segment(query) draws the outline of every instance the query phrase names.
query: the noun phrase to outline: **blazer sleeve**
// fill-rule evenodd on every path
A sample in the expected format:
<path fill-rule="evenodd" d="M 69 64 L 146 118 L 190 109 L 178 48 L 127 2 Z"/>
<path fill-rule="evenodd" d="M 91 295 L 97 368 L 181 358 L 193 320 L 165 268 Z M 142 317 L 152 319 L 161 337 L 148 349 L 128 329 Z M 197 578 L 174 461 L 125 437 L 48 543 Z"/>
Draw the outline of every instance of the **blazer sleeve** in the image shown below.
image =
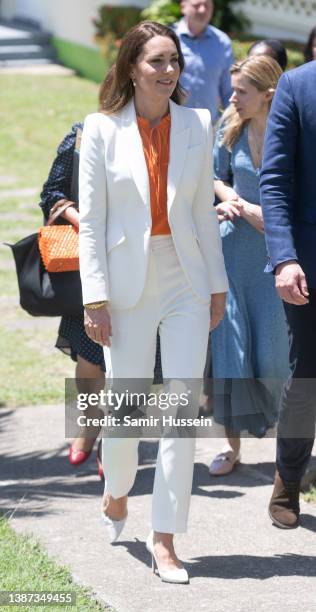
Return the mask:
<path fill-rule="evenodd" d="M 299 125 L 298 114 L 293 95 L 289 74 L 284 74 L 280 80 L 274 98 L 269 116 L 265 142 L 260 184 L 260 193 L 264 222 L 266 243 L 268 252 L 268 264 L 265 271 L 272 272 L 278 264 L 290 260 L 297 260 L 297 255 L 294 243 L 293 230 L 295 167 L 295 160 Z"/>
<path fill-rule="evenodd" d="M 193 203 L 193 218 L 202 255 L 209 273 L 209 279 L 211 290 L 211 294 L 224 292 L 228 291 L 228 282 L 225 267 L 218 221 L 215 207 L 213 206 L 214 200 L 213 156 L 212 152 L 213 146 L 213 131 L 209 111 L 203 110 L 201 114 L 203 118 L 205 143 L 205 161 L 199 179 L 199 185 Z"/>
<path fill-rule="evenodd" d="M 109 288 L 106 253 L 106 214 L 107 206 L 105 161 L 104 142 L 100 132 L 99 122 L 101 118 L 97 113 L 87 116 L 84 125 L 80 153 L 79 180 L 79 214 L 80 218 L 79 231 L 79 248 L 80 270 L 83 298 L 83 305 L 104 300 L 109 300 Z"/>

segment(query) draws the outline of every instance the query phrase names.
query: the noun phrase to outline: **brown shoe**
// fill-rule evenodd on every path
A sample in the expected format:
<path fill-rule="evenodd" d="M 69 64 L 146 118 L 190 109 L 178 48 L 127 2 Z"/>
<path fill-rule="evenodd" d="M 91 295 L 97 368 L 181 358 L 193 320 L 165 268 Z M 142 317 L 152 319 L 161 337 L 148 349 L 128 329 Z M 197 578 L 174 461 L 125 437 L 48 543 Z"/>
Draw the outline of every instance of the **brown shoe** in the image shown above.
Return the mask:
<path fill-rule="evenodd" d="M 287 529 L 291 529 L 296 528 L 299 524 L 299 517 L 300 509 L 299 505 L 300 481 L 296 482 L 283 482 L 278 471 L 276 471 L 273 492 L 269 506 L 269 515 L 274 525 L 280 528 Z"/>

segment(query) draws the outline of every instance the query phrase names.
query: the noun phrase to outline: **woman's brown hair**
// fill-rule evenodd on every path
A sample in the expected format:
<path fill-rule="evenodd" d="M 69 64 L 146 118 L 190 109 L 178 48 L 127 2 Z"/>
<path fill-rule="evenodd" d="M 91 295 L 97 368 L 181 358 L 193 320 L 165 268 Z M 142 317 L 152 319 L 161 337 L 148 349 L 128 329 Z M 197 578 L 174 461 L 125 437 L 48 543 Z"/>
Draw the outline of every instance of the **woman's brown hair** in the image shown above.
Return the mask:
<path fill-rule="evenodd" d="M 272 93 L 271 101 L 279 79 L 282 74 L 282 71 L 277 61 L 270 57 L 264 56 L 251 56 L 245 60 L 232 66 L 230 71 L 232 75 L 240 73 L 245 76 L 248 80 L 258 91 L 263 92 L 268 91 Z M 224 113 L 221 120 L 222 130 L 222 137 L 221 142 L 230 152 L 241 134 L 245 126 L 250 121 L 241 119 L 234 105 L 231 103 Z"/>
<path fill-rule="evenodd" d="M 177 49 L 180 75 L 184 67 L 184 60 L 178 37 L 172 29 L 159 23 L 147 21 L 139 23 L 128 31 L 122 40 L 116 62 L 112 67 L 102 86 L 102 95 L 103 101 L 102 110 L 107 114 L 113 114 L 119 111 L 131 100 L 134 95 L 134 89 L 130 74 L 132 67 L 141 53 L 145 44 L 152 38 L 156 36 L 161 36 L 170 38 L 174 43 Z M 185 97 L 185 92 L 178 81 L 171 98 L 175 103 L 180 104 Z"/>

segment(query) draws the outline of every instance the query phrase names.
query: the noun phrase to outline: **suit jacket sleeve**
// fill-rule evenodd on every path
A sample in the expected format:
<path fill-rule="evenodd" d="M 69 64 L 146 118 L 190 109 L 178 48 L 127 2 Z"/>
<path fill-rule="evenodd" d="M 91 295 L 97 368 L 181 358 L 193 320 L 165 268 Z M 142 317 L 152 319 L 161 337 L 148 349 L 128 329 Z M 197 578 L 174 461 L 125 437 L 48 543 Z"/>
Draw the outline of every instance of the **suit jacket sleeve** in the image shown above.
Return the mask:
<path fill-rule="evenodd" d="M 213 140 L 213 130 L 209 112 L 204 110 L 203 115 L 204 132 L 206 140 L 205 145 L 205 162 L 203 166 L 199 180 L 199 184 L 193 204 L 193 218 L 202 255 L 208 270 L 211 290 L 211 294 L 224 292 L 228 291 L 228 283 L 222 250 L 222 244 L 216 210 L 213 205 L 214 201 L 213 154 L 212 156 Z"/>
<path fill-rule="evenodd" d="M 106 255 L 106 210 L 107 206 L 106 189 L 106 180 L 104 142 L 100 134 L 99 123 L 101 117 L 97 114 L 91 114 L 85 120 L 80 153 L 79 184 L 79 209 L 80 213 L 79 242 L 80 272 L 82 284 L 83 303 L 86 304 L 109 299 L 107 262 Z"/>
<path fill-rule="evenodd" d="M 297 259 L 293 235 L 294 198 L 295 180 L 295 160 L 299 127 L 298 114 L 294 99 L 290 78 L 288 74 L 284 74 L 280 80 L 273 101 L 269 117 L 265 142 L 260 185 L 261 191 L 261 202 L 264 221 L 266 242 L 269 256 L 266 271 L 272 272 L 278 264 L 290 260 Z"/>

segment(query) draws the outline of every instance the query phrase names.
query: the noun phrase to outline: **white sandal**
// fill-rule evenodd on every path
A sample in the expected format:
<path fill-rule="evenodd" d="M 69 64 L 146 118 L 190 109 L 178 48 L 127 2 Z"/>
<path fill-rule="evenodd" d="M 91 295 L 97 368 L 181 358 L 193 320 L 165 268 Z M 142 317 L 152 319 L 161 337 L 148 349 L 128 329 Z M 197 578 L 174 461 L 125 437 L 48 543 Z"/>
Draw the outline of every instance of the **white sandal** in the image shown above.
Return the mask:
<path fill-rule="evenodd" d="M 241 458 L 239 453 L 234 457 L 234 451 L 228 451 L 220 453 L 214 458 L 209 467 L 209 473 L 213 476 L 220 476 L 230 474 L 233 470 L 236 464 L 240 463 Z"/>

